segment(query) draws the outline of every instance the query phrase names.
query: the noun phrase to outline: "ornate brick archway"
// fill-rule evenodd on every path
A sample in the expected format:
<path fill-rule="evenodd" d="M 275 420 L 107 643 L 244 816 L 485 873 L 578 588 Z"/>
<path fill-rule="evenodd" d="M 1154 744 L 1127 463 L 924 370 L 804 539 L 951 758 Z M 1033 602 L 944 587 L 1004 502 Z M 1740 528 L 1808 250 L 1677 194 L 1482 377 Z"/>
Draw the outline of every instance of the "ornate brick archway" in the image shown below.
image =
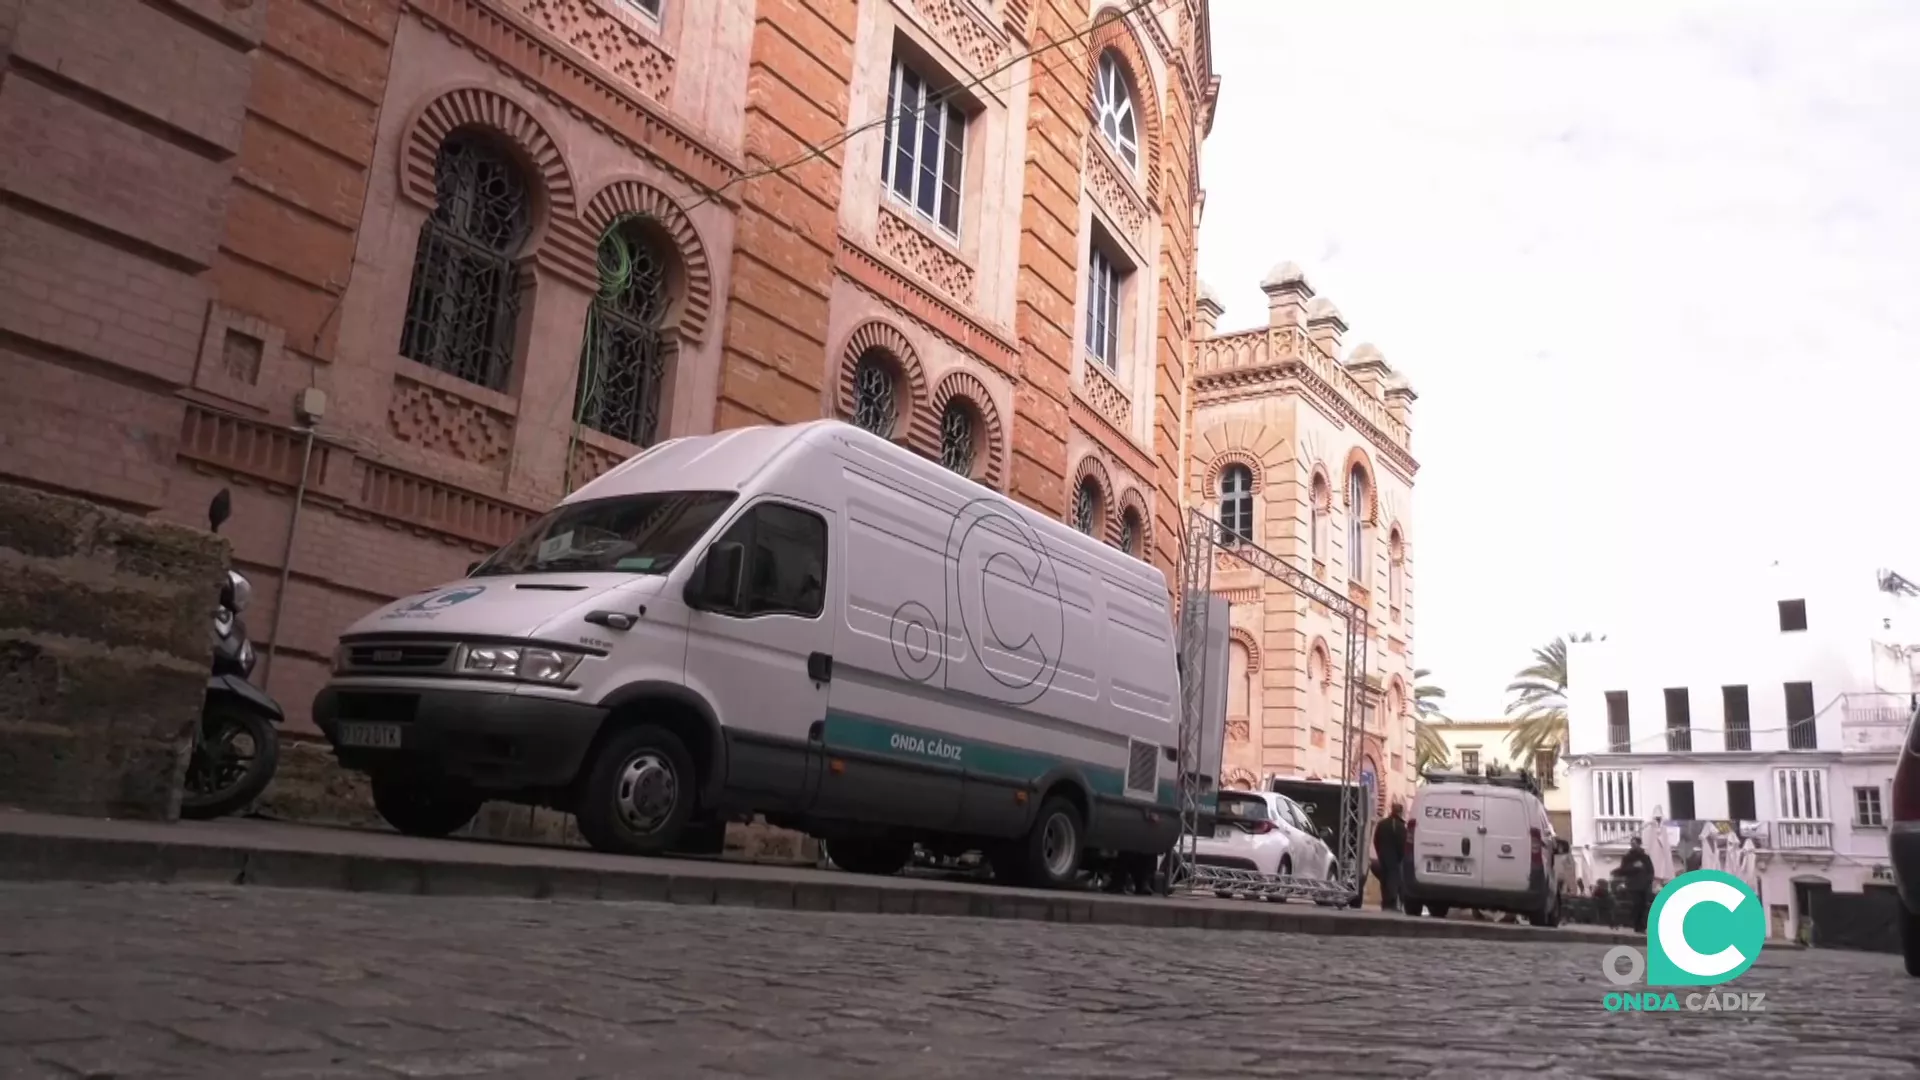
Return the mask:
<path fill-rule="evenodd" d="M 711 266 L 707 250 L 690 216 L 669 195 L 638 179 L 620 179 L 603 186 L 588 203 L 581 219 L 586 233 L 596 245 L 614 223 L 628 216 L 638 216 L 655 223 L 670 240 L 680 260 L 684 278 L 676 324 L 681 335 L 697 342 L 705 337 L 711 315 L 713 287 Z"/>

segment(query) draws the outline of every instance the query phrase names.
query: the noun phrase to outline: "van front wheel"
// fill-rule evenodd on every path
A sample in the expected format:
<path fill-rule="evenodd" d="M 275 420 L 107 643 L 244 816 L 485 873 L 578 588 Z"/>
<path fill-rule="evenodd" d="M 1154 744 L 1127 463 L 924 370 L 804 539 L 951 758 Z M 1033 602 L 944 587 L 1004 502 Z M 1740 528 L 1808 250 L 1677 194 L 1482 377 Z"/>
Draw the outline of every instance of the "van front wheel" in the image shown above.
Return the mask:
<path fill-rule="evenodd" d="M 617 854 L 656 855 L 667 853 L 679 841 L 693 810 L 697 779 L 690 754 L 675 734 L 654 725 L 642 725 L 615 734 L 604 743 L 590 763 L 575 815 L 582 835 L 595 850 Z"/>

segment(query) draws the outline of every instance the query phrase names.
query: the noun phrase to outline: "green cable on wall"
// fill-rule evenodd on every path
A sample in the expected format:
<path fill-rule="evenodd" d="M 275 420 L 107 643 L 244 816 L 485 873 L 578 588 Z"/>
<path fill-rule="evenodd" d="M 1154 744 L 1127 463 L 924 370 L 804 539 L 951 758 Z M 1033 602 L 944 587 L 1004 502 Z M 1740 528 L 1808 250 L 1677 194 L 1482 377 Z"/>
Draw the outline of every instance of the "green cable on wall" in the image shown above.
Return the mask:
<path fill-rule="evenodd" d="M 620 227 L 635 215 L 629 214 L 617 218 L 611 223 L 598 244 L 596 257 L 599 288 L 587 313 L 581 349 L 579 382 L 563 467 L 563 496 L 571 494 L 574 487 L 574 454 L 584 422 L 584 408 L 598 372 L 601 336 L 598 332 L 600 304 L 612 302 L 627 288 L 631 280 L 634 261 L 631 244 Z"/>

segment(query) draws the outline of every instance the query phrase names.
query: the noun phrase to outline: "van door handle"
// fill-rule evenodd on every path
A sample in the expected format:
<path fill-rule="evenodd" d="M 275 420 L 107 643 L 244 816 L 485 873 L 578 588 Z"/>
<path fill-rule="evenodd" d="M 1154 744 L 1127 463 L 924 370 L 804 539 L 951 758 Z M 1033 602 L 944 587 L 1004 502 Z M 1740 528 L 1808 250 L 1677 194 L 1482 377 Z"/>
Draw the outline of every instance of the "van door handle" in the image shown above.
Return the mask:
<path fill-rule="evenodd" d="M 827 683 L 831 681 L 833 661 L 831 655 L 816 651 L 811 653 L 808 658 L 807 667 L 809 678 L 816 683 Z"/>
<path fill-rule="evenodd" d="M 1475 829 L 1479 834 L 1483 835 L 1487 834 L 1487 827 L 1484 826 L 1480 826 Z"/>

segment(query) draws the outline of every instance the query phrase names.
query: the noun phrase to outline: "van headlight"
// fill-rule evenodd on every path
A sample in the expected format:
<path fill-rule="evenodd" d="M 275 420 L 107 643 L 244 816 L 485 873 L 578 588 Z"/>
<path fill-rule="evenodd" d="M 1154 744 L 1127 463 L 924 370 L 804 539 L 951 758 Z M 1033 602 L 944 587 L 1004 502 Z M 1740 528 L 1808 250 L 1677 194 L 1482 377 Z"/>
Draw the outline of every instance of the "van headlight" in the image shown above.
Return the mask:
<path fill-rule="evenodd" d="M 564 682 L 581 660 L 581 654 L 534 646 L 467 645 L 462 648 L 457 670 L 464 674 L 513 678 L 531 682 L 553 684 Z"/>

